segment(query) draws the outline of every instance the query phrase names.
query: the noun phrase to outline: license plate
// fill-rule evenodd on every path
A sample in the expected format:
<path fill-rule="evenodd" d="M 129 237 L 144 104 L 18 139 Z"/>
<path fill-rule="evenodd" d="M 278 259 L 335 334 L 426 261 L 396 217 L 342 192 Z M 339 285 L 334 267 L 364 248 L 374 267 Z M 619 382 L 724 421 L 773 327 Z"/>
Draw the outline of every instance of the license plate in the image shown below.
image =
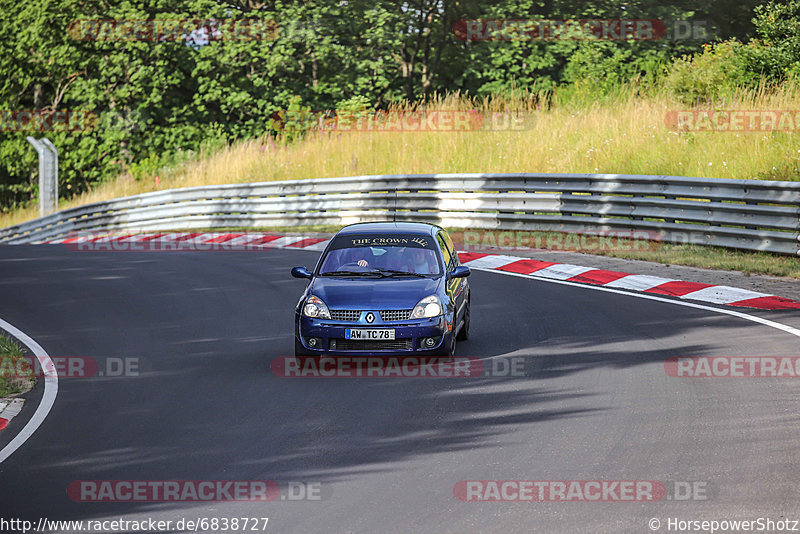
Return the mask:
<path fill-rule="evenodd" d="M 395 340 L 395 329 L 345 329 L 345 338 L 352 340 Z"/>

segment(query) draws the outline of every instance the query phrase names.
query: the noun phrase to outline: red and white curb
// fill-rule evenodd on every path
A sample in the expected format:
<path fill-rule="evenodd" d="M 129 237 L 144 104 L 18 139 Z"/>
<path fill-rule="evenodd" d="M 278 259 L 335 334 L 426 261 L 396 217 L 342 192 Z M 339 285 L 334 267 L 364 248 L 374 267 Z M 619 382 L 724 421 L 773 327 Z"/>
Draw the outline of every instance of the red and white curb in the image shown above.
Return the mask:
<path fill-rule="evenodd" d="M 264 248 L 289 248 L 322 251 L 330 238 L 278 235 L 267 233 L 213 233 L 173 232 L 171 233 L 119 234 L 87 234 L 69 235 L 65 237 L 43 242 L 47 244 L 63 244 L 80 251 L 104 251 L 127 250 L 135 251 L 178 250 L 248 250 Z"/>
<path fill-rule="evenodd" d="M 463 264 L 476 269 L 501 271 L 527 275 L 537 278 L 565 281 L 675 297 L 682 299 L 716 304 L 767 310 L 800 309 L 800 302 L 768 294 L 738 288 L 607 270 L 498 254 L 459 252 L 459 257 Z M 52 244 L 62 244 L 78 250 L 92 251 L 137 250 L 253 250 L 270 248 L 323 251 L 330 238 L 280 235 L 265 233 L 206 233 L 176 232 L 116 235 L 87 234 L 70 236 L 45 242 Z"/>
<path fill-rule="evenodd" d="M 22 408 L 24 401 L 23 399 L 2 399 L 0 402 L 0 430 L 5 429 L 8 424 L 15 416 L 19 414 Z"/>
<path fill-rule="evenodd" d="M 537 278 L 565 281 L 675 297 L 682 299 L 734 306 L 769 310 L 792 309 L 800 309 L 800 302 L 768 294 L 733 287 L 678 280 L 647 275 L 638 275 L 575 265 L 541 261 L 533 259 L 495 254 L 460 252 L 459 257 L 462 263 L 470 268 L 500 271 L 527 275 Z"/>

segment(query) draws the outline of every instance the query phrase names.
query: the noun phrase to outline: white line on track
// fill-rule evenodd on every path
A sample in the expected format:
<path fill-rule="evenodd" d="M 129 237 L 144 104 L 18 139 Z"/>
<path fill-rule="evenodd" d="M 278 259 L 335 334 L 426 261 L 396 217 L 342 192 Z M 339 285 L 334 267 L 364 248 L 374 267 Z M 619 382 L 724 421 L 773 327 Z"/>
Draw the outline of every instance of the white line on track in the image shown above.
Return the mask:
<path fill-rule="evenodd" d="M 39 344 L 23 332 L 6 321 L 0 319 L 0 326 L 28 347 L 34 354 L 38 358 L 45 377 L 45 383 L 43 396 L 33 416 L 23 429 L 0 452 L 0 464 L 4 461 L 23 444 L 37 430 L 49 413 L 56 399 L 58 388 L 58 376 L 51 358 Z M 761 324 L 800 337 L 800 329 L 759 317 L 736 311 L 724 309 L 683 301 L 678 301 L 647 294 L 635 293 L 602 286 L 589 285 L 549 278 L 539 277 L 488 268 L 470 267 L 475 270 L 492 273 L 566 285 L 583 289 L 601 291 L 661 302 L 729 315 Z"/>
<path fill-rule="evenodd" d="M 800 329 L 796 328 L 773 321 L 744 313 L 690 302 L 669 299 L 649 294 L 637 293 L 610 288 L 606 286 L 591 285 L 550 278 L 542 278 L 537 276 L 498 270 L 496 268 L 471 266 L 485 258 L 481 258 L 468 262 L 470 269 L 480 271 L 524 278 L 545 282 L 561 284 L 584 289 L 601 291 L 683 306 L 729 315 L 765 325 L 788 333 L 795 336 L 800 337 Z M 508 264 L 507 256 L 503 256 L 499 262 L 503 265 Z"/>
<path fill-rule="evenodd" d="M 513 276 L 546 282 L 562 284 L 583 289 L 589 289 L 602 291 L 635 297 L 705 310 L 729 315 L 755 322 L 783 331 L 796 336 L 800 337 L 800 329 L 758 317 L 735 311 L 718 308 L 682 301 L 678 301 L 647 294 L 629 292 L 602 286 L 589 285 L 550 278 L 541 278 L 531 275 L 516 273 L 488 268 L 471 268 L 472 269 L 492 273 Z M 501 359 L 507 356 L 502 354 L 485 358 L 485 360 L 497 359 Z"/>
<path fill-rule="evenodd" d="M 4 461 L 23 444 L 37 430 L 49 413 L 56 399 L 58 388 L 58 376 L 53 362 L 48 354 L 39 344 L 26 334 L 4 320 L 0 319 L 0 326 L 25 345 L 32 351 L 39 361 L 45 377 L 44 394 L 34 414 L 25 426 L 0 452 L 0 464 Z"/>
<path fill-rule="evenodd" d="M 519 277 L 551 283 L 561 284 L 584 289 L 601 291 L 662 302 L 682 306 L 690 307 L 737 317 L 765 325 L 791 334 L 800 337 L 800 329 L 795 328 L 787 325 L 759 317 L 736 311 L 719 308 L 683 301 L 679 301 L 648 294 L 634 293 L 604 286 L 589 285 L 561 280 L 546 278 L 539 278 L 534 275 L 529 275 L 499 270 L 475 267 L 475 270 L 486 272 Z"/>

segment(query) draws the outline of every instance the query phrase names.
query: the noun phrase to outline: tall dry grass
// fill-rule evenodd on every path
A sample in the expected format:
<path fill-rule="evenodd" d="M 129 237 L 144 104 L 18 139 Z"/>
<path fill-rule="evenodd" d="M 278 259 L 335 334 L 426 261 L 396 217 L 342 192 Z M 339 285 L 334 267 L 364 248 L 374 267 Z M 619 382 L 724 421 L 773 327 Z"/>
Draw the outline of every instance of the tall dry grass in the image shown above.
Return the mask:
<path fill-rule="evenodd" d="M 61 208 L 161 189 L 227 183 L 316 178 L 369 174 L 483 172 L 620 173 L 678 175 L 719 178 L 800 179 L 800 133 L 772 132 L 682 132 L 671 130 L 666 121 L 667 112 L 688 108 L 663 91 L 652 90 L 643 95 L 634 84 L 598 100 L 590 86 L 576 86 L 562 93 L 476 99 L 457 94 L 436 98 L 426 105 L 427 110 L 477 110 L 483 113 L 512 109 L 525 117 L 523 130 L 504 130 L 401 132 L 306 132 L 303 137 L 290 142 L 287 138 L 242 140 L 215 152 L 199 154 L 196 159 L 158 172 L 158 187 L 155 175 L 136 180 L 125 174 L 69 201 L 62 201 Z M 800 110 L 800 93 L 794 84 L 742 92 L 714 105 L 716 109 L 759 110 Z M 36 217 L 35 207 L 0 216 L 2 227 Z M 418 105 L 406 104 L 395 107 L 399 110 L 419 109 Z"/>

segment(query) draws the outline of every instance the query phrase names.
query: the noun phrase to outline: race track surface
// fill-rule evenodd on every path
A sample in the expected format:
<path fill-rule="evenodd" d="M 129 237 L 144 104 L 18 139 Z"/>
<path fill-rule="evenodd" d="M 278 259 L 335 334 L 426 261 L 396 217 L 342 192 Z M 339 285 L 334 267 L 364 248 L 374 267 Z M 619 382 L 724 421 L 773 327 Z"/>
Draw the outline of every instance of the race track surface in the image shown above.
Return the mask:
<path fill-rule="evenodd" d="M 139 358 L 139 376 L 62 378 L 53 410 L 35 434 L 0 466 L 0 498 L 4 517 L 61 519 L 130 518 L 269 517 L 268 532 L 647 532 L 650 519 L 680 519 L 800 519 L 797 481 L 800 477 L 800 381 L 796 379 L 684 379 L 667 376 L 664 361 L 675 356 L 797 356 L 800 338 L 744 319 L 674 304 L 491 273 L 473 272 L 471 340 L 458 344 L 457 356 L 501 360 L 510 356 L 524 359 L 524 375 L 449 379 L 290 379 L 274 376 L 270 363 L 293 353 L 293 309 L 306 283 L 288 276 L 292 265 L 313 266 L 319 253 L 302 251 L 117 253 L 77 252 L 55 246 L 0 246 L 0 315 L 40 343 L 52 357 Z M 248 480 L 299 481 L 320 486 L 322 500 L 213 503 L 75 502 L 67 496 L 67 486 L 75 480 Z M 656 502 L 464 502 L 454 497 L 454 486 L 463 480 L 635 480 L 703 483 L 705 500 L 662 499 Z M 0 437 L 2 448 L 36 408 L 31 402 Z M 782 315 L 759 314 L 780 321 Z"/>

